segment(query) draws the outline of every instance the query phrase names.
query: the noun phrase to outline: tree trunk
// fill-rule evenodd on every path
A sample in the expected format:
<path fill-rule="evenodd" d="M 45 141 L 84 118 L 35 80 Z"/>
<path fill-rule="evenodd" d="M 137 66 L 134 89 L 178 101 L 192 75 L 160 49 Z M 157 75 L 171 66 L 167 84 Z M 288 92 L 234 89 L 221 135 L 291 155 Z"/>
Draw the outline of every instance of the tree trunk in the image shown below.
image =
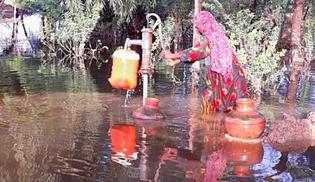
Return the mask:
<path fill-rule="evenodd" d="M 51 41 L 50 33 L 51 27 L 47 16 L 43 16 L 42 19 L 42 25 L 43 29 L 42 27 L 43 35 L 43 42 L 48 49 L 47 52 L 48 50 L 48 56 L 50 56 L 56 52 L 55 47 L 55 43 Z"/>
<path fill-rule="evenodd" d="M 195 0 L 194 3 L 194 7 L 195 5 L 194 10 L 194 14 L 195 16 L 200 12 L 201 8 L 201 6 L 202 0 Z M 194 30 L 193 35 L 193 45 L 195 45 L 195 41 L 199 35 L 199 33 L 195 27 L 192 29 Z"/>
<path fill-rule="evenodd" d="M 257 0 L 250 0 L 250 8 L 251 12 L 256 12 L 257 8 Z"/>
<path fill-rule="evenodd" d="M 44 41 L 48 42 L 47 41 L 49 40 L 48 33 L 49 29 L 48 31 L 49 27 L 48 29 L 48 23 L 47 16 L 43 16 L 42 19 L 42 25 L 43 29 L 42 27 L 44 39 Z"/>
<path fill-rule="evenodd" d="M 132 29 L 134 30 L 131 30 L 133 35 L 130 36 L 130 38 L 137 39 L 141 39 L 141 31 L 143 23 L 141 20 L 140 13 L 141 15 L 140 8 L 137 8 L 134 12 L 132 18 Z M 130 30 L 129 31 L 130 33 Z"/>
<path fill-rule="evenodd" d="M 285 12 L 285 16 L 283 24 L 281 26 L 280 36 L 276 46 L 276 49 L 280 51 L 280 50 L 285 49 L 290 50 L 291 48 L 291 43 L 292 25 L 292 14 L 293 16 L 292 9 L 292 2 L 289 0 L 287 3 Z M 288 63 L 287 61 L 286 63 Z"/>
<path fill-rule="evenodd" d="M 17 43 L 18 39 L 17 41 L 18 29 L 18 25 L 17 14 L 17 10 L 16 5 L 14 5 L 14 9 L 13 22 L 12 32 L 11 41 L 11 46 L 13 53 L 13 54 L 18 55 L 19 55 L 19 51 L 17 45 L 18 41 Z"/>
<path fill-rule="evenodd" d="M 192 64 L 192 84 L 193 84 L 192 88 L 194 89 L 194 88 L 197 84 L 199 81 L 199 74 L 198 74 L 200 71 L 200 62 L 198 61 Z M 201 8 L 201 6 L 202 0 L 195 0 L 194 3 L 194 14 L 195 16 L 200 12 Z M 199 34 L 199 33 L 195 27 L 194 25 L 193 40 L 193 44 L 194 46 L 196 41 Z"/>
<path fill-rule="evenodd" d="M 287 102 L 295 102 L 296 100 L 296 94 L 299 76 L 304 64 L 304 60 L 302 51 L 302 28 L 303 8 L 304 0 L 295 0 L 294 3 L 294 7 L 292 19 L 292 24 L 291 45 L 291 65 L 290 76 L 289 81 L 290 79 L 287 97 Z"/>
<path fill-rule="evenodd" d="M 24 10 L 21 15 L 21 22 L 23 29 L 25 35 L 31 47 L 33 53 L 34 50 L 35 51 L 34 47 L 32 43 L 31 39 L 28 35 L 24 22 Z"/>
<path fill-rule="evenodd" d="M 85 44 L 83 40 L 79 43 L 78 52 L 76 53 L 77 55 L 77 57 L 79 61 L 79 67 L 81 71 L 84 70 L 85 70 L 84 57 L 84 52 Z"/>
<path fill-rule="evenodd" d="M 174 48 L 176 52 L 180 51 L 181 50 L 182 36 L 182 23 L 181 18 L 178 11 L 176 11 L 175 16 L 175 25 L 176 33 L 174 43 Z"/>

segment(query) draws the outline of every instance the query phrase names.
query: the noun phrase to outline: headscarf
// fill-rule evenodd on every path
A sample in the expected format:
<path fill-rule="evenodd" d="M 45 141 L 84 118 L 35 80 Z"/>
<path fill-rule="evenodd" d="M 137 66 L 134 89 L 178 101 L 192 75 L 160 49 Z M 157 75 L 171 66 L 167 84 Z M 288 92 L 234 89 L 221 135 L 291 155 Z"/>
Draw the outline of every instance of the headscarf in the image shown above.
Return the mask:
<path fill-rule="evenodd" d="M 230 46 L 229 47 L 228 39 L 226 36 L 224 31 L 217 21 L 215 19 L 211 13 L 206 11 L 201 11 L 195 16 L 194 21 L 195 26 L 201 34 L 207 38 L 210 49 L 211 70 L 222 74 L 225 80 L 230 77 L 232 76 L 233 69 L 232 68 L 233 52 Z"/>

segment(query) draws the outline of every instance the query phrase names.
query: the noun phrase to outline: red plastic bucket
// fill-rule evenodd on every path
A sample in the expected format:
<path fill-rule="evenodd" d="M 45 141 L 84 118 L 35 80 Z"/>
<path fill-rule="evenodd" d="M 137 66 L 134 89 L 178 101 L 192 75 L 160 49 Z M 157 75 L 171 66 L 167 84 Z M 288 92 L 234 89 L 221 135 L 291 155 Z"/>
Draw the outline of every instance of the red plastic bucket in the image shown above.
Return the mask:
<path fill-rule="evenodd" d="M 158 111 L 159 105 L 159 99 L 150 97 L 147 97 L 145 100 L 144 108 L 146 109 L 150 109 L 156 112 Z"/>

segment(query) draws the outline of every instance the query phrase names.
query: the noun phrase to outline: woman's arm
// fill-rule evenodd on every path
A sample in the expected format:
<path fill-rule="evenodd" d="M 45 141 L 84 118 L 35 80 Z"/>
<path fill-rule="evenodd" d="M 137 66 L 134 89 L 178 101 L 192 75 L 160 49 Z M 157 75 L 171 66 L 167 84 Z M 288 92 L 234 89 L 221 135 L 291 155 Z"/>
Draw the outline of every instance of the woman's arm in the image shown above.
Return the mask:
<path fill-rule="evenodd" d="M 179 52 L 173 53 L 172 54 L 169 50 L 165 51 L 164 52 L 165 59 L 169 60 L 166 62 L 170 62 L 169 59 L 174 60 L 171 62 L 174 62 L 175 60 L 176 64 L 177 64 L 181 62 L 186 63 L 192 63 L 199 60 L 206 58 L 210 54 L 210 50 L 208 47 L 208 43 L 206 39 L 207 38 L 203 38 L 201 42 L 197 42 L 195 47 L 190 48 Z"/>
<path fill-rule="evenodd" d="M 162 53 L 164 53 L 164 57 L 166 61 L 166 65 L 167 64 L 172 66 L 180 63 L 181 62 L 179 58 L 180 58 L 180 54 L 178 53 L 172 53 L 168 50 L 166 50 Z"/>
<path fill-rule="evenodd" d="M 196 43 L 194 47 L 190 48 L 180 52 L 180 58 L 181 62 L 188 63 L 193 63 L 193 62 L 201 60 L 209 56 L 210 54 L 210 50 L 209 48 L 207 39 L 205 37 L 201 37 L 200 40 L 201 41 L 196 41 Z"/>
<path fill-rule="evenodd" d="M 164 57 L 167 59 L 179 59 L 180 57 L 180 53 L 178 52 L 172 53 L 168 50 L 165 50 L 164 53 Z"/>

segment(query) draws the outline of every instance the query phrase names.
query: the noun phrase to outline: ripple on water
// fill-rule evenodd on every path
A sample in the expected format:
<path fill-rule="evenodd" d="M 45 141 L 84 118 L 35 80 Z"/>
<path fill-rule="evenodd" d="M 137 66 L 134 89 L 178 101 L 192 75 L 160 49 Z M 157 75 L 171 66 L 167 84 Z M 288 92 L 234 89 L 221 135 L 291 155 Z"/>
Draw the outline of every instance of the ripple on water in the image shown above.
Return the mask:
<path fill-rule="evenodd" d="M 212 117 L 203 120 L 199 115 L 200 107 L 198 94 L 191 93 L 191 89 L 188 84 L 174 85 L 167 75 L 156 80 L 150 96 L 160 98 L 160 112 L 166 115 L 166 118 L 157 122 L 153 121 L 146 122 L 134 120 L 131 116 L 131 112 L 142 106 L 142 97 L 140 93 L 136 92 L 129 97 L 128 107 L 123 107 L 126 91 L 120 92 L 111 88 L 104 73 L 100 76 L 95 77 L 87 71 L 85 75 L 70 70 L 66 71 L 56 67 L 44 68 L 39 65 L 24 61 L 18 62 L 12 62 L 8 63 L 0 62 L 0 100 L 0 133 L 0 181 L 3 176 L 10 181 L 46 179 L 42 181 L 96 181 L 141 181 L 147 181 L 156 179 L 160 181 L 202 181 L 201 171 L 205 170 L 207 153 L 214 144 L 205 142 L 220 134 L 219 126 Z M 264 156 L 262 162 L 251 167 L 251 173 L 257 182 L 269 179 L 278 181 L 297 180 L 291 169 L 305 169 L 314 165 L 314 152 L 310 149 L 304 153 L 300 153 L 300 157 L 290 157 L 290 166 L 283 165 L 285 155 L 274 149 L 269 144 L 264 144 Z M 108 130 L 114 125 L 122 123 L 134 126 L 136 130 L 133 140 L 133 146 L 137 156 L 130 166 L 122 165 L 112 160 L 114 143 Z M 259 108 L 265 115 L 269 122 L 286 110 L 276 99 L 263 101 Z M 226 175 L 223 179 L 235 179 L 230 166 L 226 170 Z M 122 137 L 118 140 L 132 142 Z M 126 148 L 127 144 L 123 144 L 122 149 Z M 300 105 L 302 112 L 304 106 Z"/>
<path fill-rule="evenodd" d="M 73 158 L 69 158 L 60 156 L 57 156 L 50 164 L 50 170 L 55 173 L 69 176 L 84 177 L 92 177 L 95 173 L 97 166 L 96 164 L 95 166 L 95 162 L 91 162 L 86 160 Z"/>

